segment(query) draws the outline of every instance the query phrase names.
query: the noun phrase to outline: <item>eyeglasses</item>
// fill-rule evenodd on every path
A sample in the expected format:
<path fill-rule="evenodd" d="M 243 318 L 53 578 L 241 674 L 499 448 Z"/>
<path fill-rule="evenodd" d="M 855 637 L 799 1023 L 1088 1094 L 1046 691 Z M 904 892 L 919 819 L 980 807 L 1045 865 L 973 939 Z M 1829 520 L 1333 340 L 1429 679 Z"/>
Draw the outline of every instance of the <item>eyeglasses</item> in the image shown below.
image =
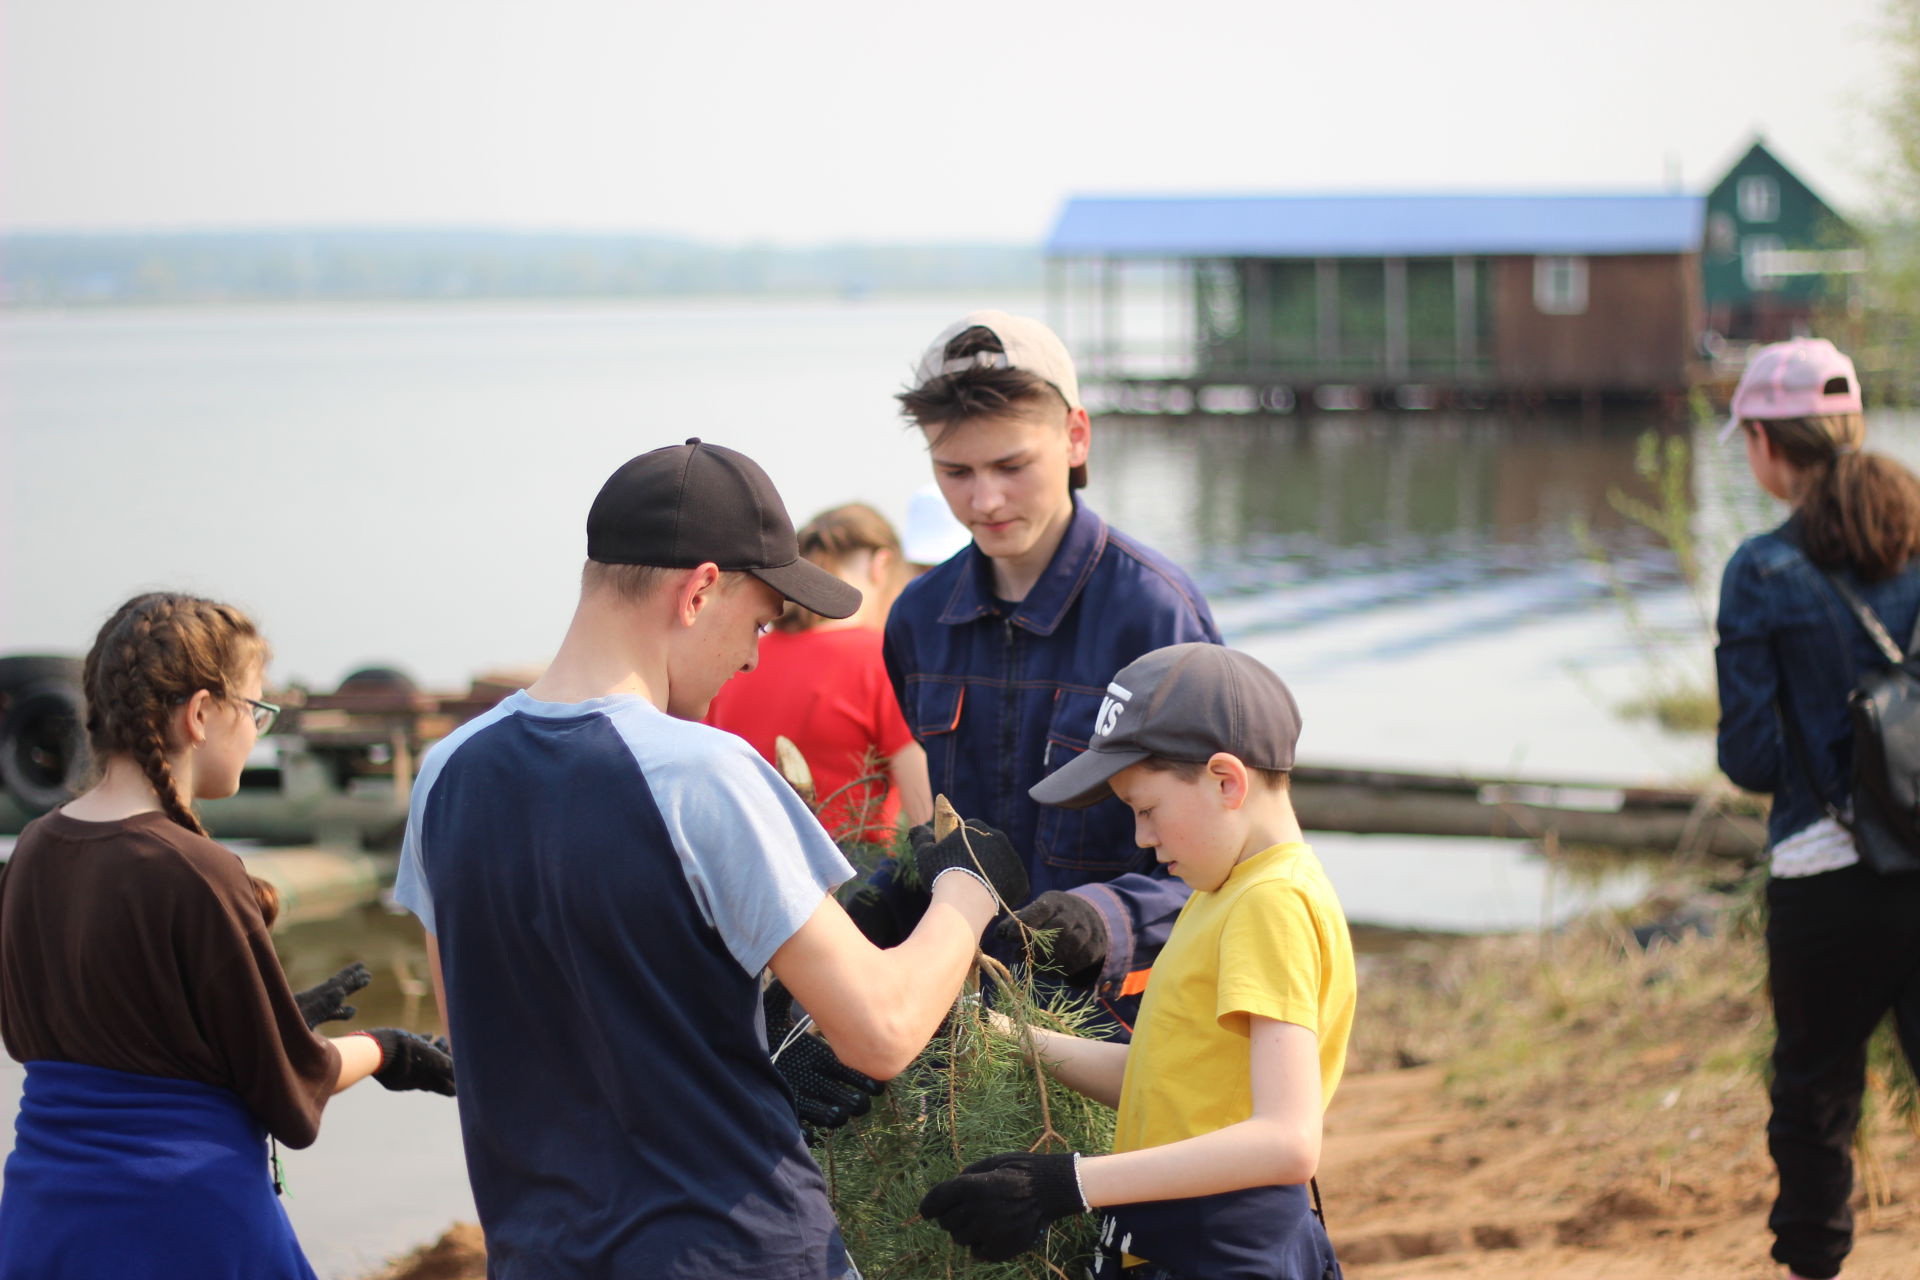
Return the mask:
<path fill-rule="evenodd" d="M 230 695 L 236 700 L 250 706 L 253 721 L 258 734 L 266 734 L 275 721 L 282 708 L 278 705 L 238 695 Z"/>

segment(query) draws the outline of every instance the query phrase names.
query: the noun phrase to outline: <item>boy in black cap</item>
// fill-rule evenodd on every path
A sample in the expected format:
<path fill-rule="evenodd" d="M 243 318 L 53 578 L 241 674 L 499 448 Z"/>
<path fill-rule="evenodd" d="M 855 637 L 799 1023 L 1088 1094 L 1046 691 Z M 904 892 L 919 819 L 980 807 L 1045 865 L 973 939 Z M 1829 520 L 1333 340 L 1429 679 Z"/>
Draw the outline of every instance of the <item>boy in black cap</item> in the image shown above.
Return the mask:
<path fill-rule="evenodd" d="M 833 618 L 853 612 L 859 592 L 801 558 L 785 507 L 763 471 L 740 453 L 695 441 L 633 458 L 607 481 L 588 514 L 588 555 L 578 607 L 555 661 L 540 678 L 429 751 L 414 789 L 395 897 L 426 925 L 430 963 L 460 1069 L 462 1125 L 472 1186 L 489 1249 L 489 1276 L 827 1279 L 854 1274 L 784 1084 L 805 1061 L 834 1076 L 805 1081 L 824 1090 L 897 1073 L 923 1046 L 953 1000 L 998 898 L 1020 899 L 1027 880 L 1011 850 L 957 833 L 918 856 L 933 907 L 909 939 L 883 953 L 861 936 L 829 892 L 852 870 L 799 798 L 743 740 L 697 722 L 726 678 L 754 665 L 758 637 L 790 600 Z M 769 968 L 802 1003 L 839 1056 L 783 1017 L 769 1045 L 761 976 Z"/>
<path fill-rule="evenodd" d="M 1122 669 L 1109 685 L 1090 748 L 1031 789 L 1040 802 L 1078 809 L 1115 794 L 1133 811 L 1137 841 L 1193 890 L 1148 984 L 1131 1045 L 1034 1031 L 1036 1053 L 1057 1080 L 1119 1109 L 1114 1155 L 1007 1153 L 986 1158 L 930 1190 L 919 1207 L 983 1260 L 1009 1259 L 1035 1244 L 1048 1222 L 1081 1211 L 1104 1210 L 1094 1275 L 1101 1280 L 1124 1273 L 1133 1280 L 1326 1280 L 1339 1272 L 1307 1187 L 1319 1160 L 1322 1115 L 1342 1072 L 1357 990 L 1349 934 L 1339 903 L 1300 831 L 1287 788 L 1300 721 L 1285 684 L 1252 657 L 1219 646 L 1186 643 L 1157 650 Z"/>

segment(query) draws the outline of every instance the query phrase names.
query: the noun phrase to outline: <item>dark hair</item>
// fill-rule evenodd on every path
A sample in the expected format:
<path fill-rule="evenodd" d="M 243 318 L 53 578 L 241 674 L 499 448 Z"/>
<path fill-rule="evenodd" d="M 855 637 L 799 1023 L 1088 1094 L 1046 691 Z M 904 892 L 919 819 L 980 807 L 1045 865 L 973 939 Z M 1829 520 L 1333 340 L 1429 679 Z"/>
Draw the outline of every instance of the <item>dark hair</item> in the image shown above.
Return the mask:
<path fill-rule="evenodd" d="M 1208 762 L 1180 761 L 1151 756 L 1139 762 L 1139 766 L 1149 772 L 1171 774 L 1183 782 L 1194 783 L 1207 774 Z M 1257 777 L 1271 790 L 1290 791 L 1290 771 L 1266 769 L 1248 765 L 1249 773 Z"/>
<path fill-rule="evenodd" d="M 150 592 L 127 601 L 102 626 L 82 668 L 86 730 L 96 772 L 114 755 L 126 756 L 139 765 L 168 817 L 178 825 L 201 836 L 207 834 L 192 807 L 192 797 L 182 797 L 166 757 L 179 744 L 168 741 L 169 722 L 174 710 L 202 689 L 221 699 L 235 699 L 230 687 L 267 659 L 268 648 L 251 620 L 231 606 L 183 594 Z M 279 913 L 279 895 L 272 885 L 256 877 L 250 877 L 264 919 L 270 926 Z"/>
<path fill-rule="evenodd" d="M 1815 564 L 1830 570 L 1849 565 L 1865 582 L 1883 580 L 1902 570 L 1920 551 L 1920 481 L 1903 465 L 1881 454 L 1861 452 L 1865 422 L 1859 412 L 1792 419 L 1747 420 L 1745 426 L 1765 432 L 1784 461 L 1810 479 L 1796 506 L 1807 555 Z"/>
<path fill-rule="evenodd" d="M 906 581 L 907 571 L 898 534 L 882 514 L 865 503 L 849 503 L 821 512 L 795 532 L 801 556 L 830 572 L 860 551 L 892 551 L 894 567 L 890 586 L 896 590 Z M 822 616 L 790 601 L 774 626 L 785 632 L 802 632 L 820 624 Z"/>
<path fill-rule="evenodd" d="M 904 416 L 929 433 L 936 447 L 954 430 L 971 418 L 997 416 L 1021 407 L 1051 402 L 1066 408 L 1066 399 L 1053 384 L 1029 370 L 978 364 L 936 376 L 897 395 Z M 982 354 L 1004 353 L 1004 345 L 991 328 L 976 325 L 965 329 L 948 342 L 944 354 L 949 361 Z M 1084 463 L 1070 469 L 1070 488 L 1082 488 L 1087 481 Z"/>

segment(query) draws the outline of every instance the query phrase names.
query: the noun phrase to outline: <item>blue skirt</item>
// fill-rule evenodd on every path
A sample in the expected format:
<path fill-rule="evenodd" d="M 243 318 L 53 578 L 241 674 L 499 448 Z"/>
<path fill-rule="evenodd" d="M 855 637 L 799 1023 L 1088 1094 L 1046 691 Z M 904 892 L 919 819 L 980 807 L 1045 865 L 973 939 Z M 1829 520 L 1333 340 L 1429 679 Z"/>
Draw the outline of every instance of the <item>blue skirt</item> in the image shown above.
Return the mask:
<path fill-rule="evenodd" d="M 62 1062 L 28 1062 L 14 1145 L 0 1180 L 0 1280 L 316 1280 L 272 1187 L 264 1129 L 234 1093 L 214 1086 Z"/>

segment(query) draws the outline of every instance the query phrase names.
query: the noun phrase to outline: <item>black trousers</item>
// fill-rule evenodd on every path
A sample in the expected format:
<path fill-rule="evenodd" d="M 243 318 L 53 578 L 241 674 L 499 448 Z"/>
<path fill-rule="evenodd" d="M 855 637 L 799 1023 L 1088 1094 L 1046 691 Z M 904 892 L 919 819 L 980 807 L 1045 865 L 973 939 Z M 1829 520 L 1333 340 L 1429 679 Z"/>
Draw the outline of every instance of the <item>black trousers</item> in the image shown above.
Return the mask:
<path fill-rule="evenodd" d="M 1851 1248 L 1853 1232 L 1851 1140 L 1860 1118 L 1868 1040 L 1885 1013 L 1894 1012 L 1901 1049 L 1911 1065 L 1920 1060 L 1920 875 L 1884 877 L 1860 865 L 1805 877 L 1771 879 L 1767 890 L 1769 983 L 1777 1026 L 1768 1136 L 1780 1189 L 1768 1221 L 1775 1238 L 1772 1257 L 1811 1280 L 1834 1277 Z"/>

